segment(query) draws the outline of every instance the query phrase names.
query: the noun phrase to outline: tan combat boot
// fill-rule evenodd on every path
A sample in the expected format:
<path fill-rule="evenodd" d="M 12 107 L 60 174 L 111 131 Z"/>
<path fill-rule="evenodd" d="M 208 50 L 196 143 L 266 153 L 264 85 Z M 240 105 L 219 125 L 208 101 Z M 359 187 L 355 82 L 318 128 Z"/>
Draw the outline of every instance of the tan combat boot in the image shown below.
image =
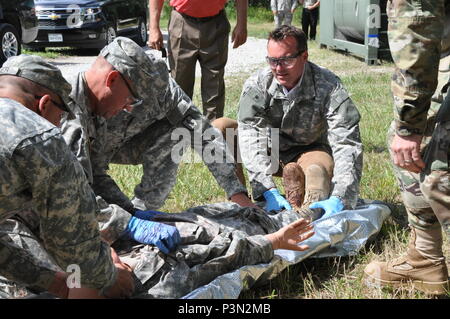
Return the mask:
<path fill-rule="evenodd" d="M 426 231 L 412 228 L 408 250 L 406 255 L 391 261 L 385 262 L 373 262 L 366 266 L 364 272 L 365 282 L 369 287 L 376 286 L 390 286 L 395 287 L 406 286 L 411 282 L 414 288 L 428 294 L 441 295 L 445 294 L 449 291 L 448 272 L 442 250 L 442 233 L 440 228 Z"/>
<path fill-rule="evenodd" d="M 298 211 L 301 215 L 313 221 L 317 220 L 323 215 L 324 211 L 321 209 L 310 209 L 309 207 L 312 203 L 323 200 L 328 199 L 330 190 L 331 179 L 329 175 L 324 167 L 320 165 L 312 164 L 306 168 L 305 173 L 305 197 L 303 203 L 301 207 Z"/>
<path fill-rule="evenodd" d="M 296 163 L 292 162 L 283 167 L 282 179 L 287 201 L 288 201 L 294 210 L 298 210 L 301 206 L 303 202 L 305 193 L 305 176 L 300 166 Z"/>

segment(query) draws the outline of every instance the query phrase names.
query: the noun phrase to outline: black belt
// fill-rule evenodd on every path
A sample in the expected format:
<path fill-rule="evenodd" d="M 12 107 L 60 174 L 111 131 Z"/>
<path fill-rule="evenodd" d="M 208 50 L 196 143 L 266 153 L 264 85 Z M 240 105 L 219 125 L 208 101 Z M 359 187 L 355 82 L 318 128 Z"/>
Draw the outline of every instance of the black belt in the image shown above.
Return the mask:
<path fill-rule="evenodd" d="M 210 21 L 218 17 L 224 13 L 224 10 L 221 10 L 219 13 L 213 16 L 205 17 L 193 17 L 185 14 L 178 11 L 177 12 L 186 19 L 190 21 L 198 23 L 202 23 Z"/>

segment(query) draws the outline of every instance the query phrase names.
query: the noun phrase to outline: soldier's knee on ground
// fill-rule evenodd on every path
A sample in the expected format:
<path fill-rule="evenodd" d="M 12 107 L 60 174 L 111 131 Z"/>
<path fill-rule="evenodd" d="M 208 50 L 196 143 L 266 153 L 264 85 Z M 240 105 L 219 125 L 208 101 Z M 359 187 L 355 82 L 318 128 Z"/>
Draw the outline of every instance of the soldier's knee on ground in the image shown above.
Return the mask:
<path fill-rule="evenodd" d="M 233 132 L 233 131 L 237 130 L 238 125 L 238 121 L 225 117 L 221 117 L 211 122 L 211 125 L 220 130 L 225 139 L 226 139 L 227 131 Z"/>

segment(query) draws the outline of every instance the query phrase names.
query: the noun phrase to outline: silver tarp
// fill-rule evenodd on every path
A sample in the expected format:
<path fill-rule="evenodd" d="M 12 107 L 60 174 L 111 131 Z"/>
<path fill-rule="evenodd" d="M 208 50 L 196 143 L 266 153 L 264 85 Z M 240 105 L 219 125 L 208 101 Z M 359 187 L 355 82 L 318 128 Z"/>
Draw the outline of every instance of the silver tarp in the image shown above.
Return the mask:
<path fill-rule="evenodd" d="M 301 244 L 307 244 L 311 248 L 303 252 L 283 250 L 277 250 L 274 257 L 270 263 L 247 266 L 242 267 L 232 272 L 220 276 L 208 284 L 198 288 L 182 298 L 186 299 L 236 299 L 244 288 L 253 286 L 257 282 L 259 284 L 271 279 L 277 275 L 288 266 L 298 263 L 309 257 L 321 258 L 326 257 L 349 256 L 356 255 L 361 248 L 374 236 L 379 232 L 384 221 L 390 214 L 390 209 L 387 205 L 371 203 L 373 204 L 359 206 L 354 210 L 346 210 L 324 219 L 320 219 L 314 222 L 315 235 Z"/>

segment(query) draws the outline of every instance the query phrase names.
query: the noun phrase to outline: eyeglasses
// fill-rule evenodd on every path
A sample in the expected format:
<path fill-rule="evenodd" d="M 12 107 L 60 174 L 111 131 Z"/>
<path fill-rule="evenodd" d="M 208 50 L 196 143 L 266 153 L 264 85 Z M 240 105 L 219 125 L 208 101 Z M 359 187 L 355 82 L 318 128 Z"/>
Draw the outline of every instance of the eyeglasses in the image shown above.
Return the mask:
<path fill-rule="evenodd" d="M 266 57 L 266 60 L 271 68 L 274 69 L 279 65 L 283 67 L 288 68 L 293 67 L 296 61 L 296 58 L 301 55 L 304 51 L 298 51 L 296 54 L 279 58 Z"/>
<path fill-rule="evenodd" d="M 135 97 L 131 88 L 129 84 L 121 73 L 118 71 L 122 79 L 125 83 L 128 89 L 131 94 L 131 96 L 128 96 L 126 100 L 126 105 L 131 109 L 143 103 L 143 100 Z M 124 108 L 124 111 L 128 111 L 127 108 Z"/>

